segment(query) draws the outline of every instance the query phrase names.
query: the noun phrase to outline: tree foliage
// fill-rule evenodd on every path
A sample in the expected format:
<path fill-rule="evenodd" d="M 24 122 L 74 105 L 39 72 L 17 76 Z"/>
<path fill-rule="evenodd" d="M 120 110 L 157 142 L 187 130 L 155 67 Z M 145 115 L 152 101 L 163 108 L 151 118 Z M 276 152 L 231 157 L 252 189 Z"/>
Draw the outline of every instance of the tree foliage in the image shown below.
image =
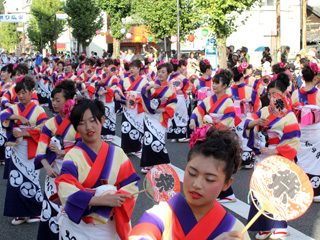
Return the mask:
<path fill-rule="evenodd" d="M 157 38 L 162 38 L 177 34 L 177 1 L 175 0 L 134 0 L 135 11 L 136 13 L 135 20 L 141 24 L 149 26 L 149 31 Z M 197 15 L 197 9 L 192 6 L 192 0 L 180 0 L 179 4 L 180 6 L 179 10 L 180 32 L 180 38 L 183 39 L 185 35 L 189 34 L 201 25 L 197 22 L 192 22 L 192 16 Z"/>
<path fill-rule="evenodd" d="M 59 0 L 33 0 L 31 7 L 31 14 L 37 22 L 42 40 L 43 46 L 49 44 L 53 52 L 54 50 L 54 41 L 59 38 L 59 37 L 65 29 L 64 28 L 66 21 L 62 20 L 56 20 L 56 26 L 55 23 L 55 13 L 61 13 L 63 9 L 63 2 Z"/>
<path fill-rule="evenodd" d="M 42 43 L 42 41 L 47 42 L 50 40 L 42 40 L 40 30 L 37 22 L 35 18 L 34 17 L 30 17 L 27 30 L 27 35 L 29 40 L 32 44 L 34 48 L 38 51 L 41 51 L 43 46 Z"/>
<path fill-rule="evenodd" d="M 237 17 L 241 15 L 245 11 L 250 9 L 251 7 L 260 2 L 260 0 L 200 0 L 194 0 L 192 4 L 194 8 L 198 9 L 198 13 L 193 16 L 192 20 L 199 23 L 212 31 L 218 41 L 218 51 L 220 67 L 226 68 L 226 60 L 225 48 L 226 38 L 236 31 L 239 26 L 240 25 L 236 25 L 236 21 Z M 243 20 L 241 24 L 245 24 Z"/>
<path fill-rule="evenodd" d="M 123 34 L 120 31 L 121 29 L 125 27 L 125 26 L 122 21 L 125 18 L 131 16 L 132 11 L 131 10 L 131 0 L 98 0 L 98 3 L 102 10 L 104 10 L 110 17 L 110 28 L 112 32 L 112 37 L 119 40 L 123 38 Z"/>
<path fill-rule="evenodd" d="M 17 47 L 17 42 L 20 43 L 20 38 L 22 35 L 22 33 L 16 31 L 17 25 L 16 23 L 0 23 L 0 33 L 1 31 L 0 38 L 0 43 L 1 47 L 11 52 L 12 51 Z"/>
<path fill-rule="evenodd" d="M 72 34 L 84 48 L 88 46 L 92 40 L 95 35 L 95 31 L 101 29 L 103 26 L 103 19 L 101 16 L 101 10 L 97 5 L 96 1 L 90 0 L 67 0 L 63 10 L 69 15 L 68 21 L 68 25 L 72 28 Z"/>

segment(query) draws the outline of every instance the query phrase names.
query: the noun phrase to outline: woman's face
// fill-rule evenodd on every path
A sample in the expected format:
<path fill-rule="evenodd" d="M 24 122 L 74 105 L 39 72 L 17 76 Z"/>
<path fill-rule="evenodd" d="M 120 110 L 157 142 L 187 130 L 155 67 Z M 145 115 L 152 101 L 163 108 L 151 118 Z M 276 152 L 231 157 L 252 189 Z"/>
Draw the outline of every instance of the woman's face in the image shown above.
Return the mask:
<path fill-rule="evenodd" d="M 82 137 L 82 141 L 87 144 L 93 144 L 97 143 L 102 140 L 101 139 L 101 131 L 102 125 L 101 123 L 97 118 L 96 121 L 90 109 L 86 109 L 83 115 L 83 119 L 80 121 L 78 127 L 77 125 L 77 130 L 81 136 Z M 104 116 L 101 121 L 104 122 Z"/>
<path fill-rule="evenodd" d="M 138 76 L 140 72 L 140 68 L 139 68 L 135 66 L 131 66 L 129 69 L 129 73 L 133 76 Z"/>
<path fill-rule="evenodd" d="M 52 100 L 52 105 L 55 112 L 63 113 L 62 112 L 63 108 L 65 103 L 66 103 L 66 101 L 65 97 L 64 97 L 62 92 L 55 94 L 53 99 Z"/>
<path fill-rule="evenodd" d="M 232 177 L 226 184 L 226 176 L 224 172 L 225 164 L 224 162 L 218 161 L 212 157 L 208 157 L 201 155 L 195 154 L 192 158 L 187 164 L 185 171 L 183 186 L 183 190 L 186 197 L 186 200 L 191 209 L 200 208 L 210 210 L 221 191 L 227 190 L 233 181 Z"/>
<path fill-rule="evenodd" d="M 276 88 L 270 88 L 268 91 L 268 97 L 270 101 L 272 95 L 276 93 L 278 93 L 282 95 L 284 97 L 285 97 L 285 93 L 282 93 L 282 91 Z"/>
<path fill-rule="evenodd" d="M 72 66 L 70 65 L 69 64 L 66 68 L 66 72 L 69 74 L 72 73 Z"/>
<path fill-rule="evenodd" d="M 158 72 L 158 77 L 159 81 L 164 82 L 165 80 L 166 82 L 169 76 L 168 71 L 167 73 L 167 69 L 166 67 L 162 67 Z"/>
<path fill-rule="evenodd" d="M 58 68 L 60 72 L 62 72 L 64 67 L 63 64 L 58 64 Z"/>
<path fill-rule="evenodd" d="M 1 78 L 2 80 L 6 80 L 10 79 L 11 75 L 11 73 L 9 73 L 6 71 L 1 71 Z"/>
<path fill-rule="evenodd" d="M 20 90 L 17 94 L 17 98 L 18 96 L 19 102 L 20 102 L 24 105 L 28 105 L 31 101 L 31 96 L 33 92 L 31 89 L 31 91 L 25 90 L 27 89 L 24 89 Z"/>
<path fill-rule="evenodd" d="M 217 94 L 224 92 L 226 87 L 228 86 L 225 84 L 223 86 L 223 84 L 220 80 L 219 83 L 217 83 L 213 81 L 212 84 L 213 91 Z"/>

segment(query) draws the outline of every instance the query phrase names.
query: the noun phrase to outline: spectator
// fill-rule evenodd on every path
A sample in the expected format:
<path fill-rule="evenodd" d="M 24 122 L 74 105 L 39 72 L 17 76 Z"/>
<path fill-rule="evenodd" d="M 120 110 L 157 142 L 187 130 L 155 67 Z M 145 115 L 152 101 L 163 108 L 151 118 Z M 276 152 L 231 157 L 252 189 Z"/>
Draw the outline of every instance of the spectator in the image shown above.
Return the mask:
<path fill-rule="evenodd" d="M 311 62 L 318 64 L 319 62 L 315 55 L 315 52 L 311 50 L 309 52 L 305 54 L 306 56 L 309 60 Z"/>
<path fill-rule="evenodd" d="M 173 59 L 177 59 L 177 57 L 176 50 L 172 50 L 171 53 L 171 58 Z"/>
<path fill-rule="evenodd" d="M 124 52 L 120 50 L 120 57 L 123 62 L 126 58 L 127 52 L 128 51 L 124 51 Z"/>
<path fill-rule="evenodd" d="M 303 86 L 304 83 L 302 79 L 302 70 L 304 67 L 309 65 L 309 60 L 306 58 L 301 58 L 300 63 L 300 69 L 299 74 L 297 78 L 297 85 L 299 89 Z"/>
<path fill-rule="evenodd" d="M 108 54 L 104 48 L 103 51 L 102 58 L 105 59 L 108 55 Z"/>
<path fill-rule="evenodd" d="M 132 59 L 134 55 L 133 51 L 131 51 L 133 50 L 129 48 L 128 50 L 128 54 L 126 56 L 125 60 L 130 61 L 132 61 Z"/>
<path fill-rule="evenodd" d="M 262 54 L 263 56 L 261 60 L 261 64 L 265 64 L 263 63 L 268 60 L 265 59 L 269 56 L 270 57 L 271 57 L 270 50 L 270 48 L 269 47 L 265 47 L 264 52 Z"/>
<path fill-rule="evenodd" d="M 285 50 L 281 55 L 281 62 L 286 63 L 288 58 L 288 55 L 290 51 L 290 47 L 288 46 L 286 46 Z"/>
<path fill-rule="evenodd" d="M 36 66 L 40 66 L 42 61 L 42 54 L 39 53 L 41 52 L 37 52 L 36 55 L 35 64 Z"/>

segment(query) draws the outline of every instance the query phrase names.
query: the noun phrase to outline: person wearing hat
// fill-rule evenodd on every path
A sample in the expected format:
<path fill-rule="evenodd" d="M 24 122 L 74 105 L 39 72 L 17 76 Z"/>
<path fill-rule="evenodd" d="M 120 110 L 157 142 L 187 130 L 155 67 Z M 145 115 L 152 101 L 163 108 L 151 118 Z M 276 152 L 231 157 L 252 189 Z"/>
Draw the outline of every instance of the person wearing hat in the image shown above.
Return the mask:
<path fill-rule="evenodd" d="M 244 46 L 243 46 L 241 51 L 245 52 L 244 53 L 244 57 L 246 58 L 246 62 L 249 64 L 250 57 L 248 53 L 248 48 Z"/>
<path fill-rule="evenodd" d="M 310 61 L 311 62 L 318 64 L 319 64 L 319 63 L 318 59 L 317 59 L 314 51 L 310 50 L 309 52 L 305 54 L 306 56 Z"/>

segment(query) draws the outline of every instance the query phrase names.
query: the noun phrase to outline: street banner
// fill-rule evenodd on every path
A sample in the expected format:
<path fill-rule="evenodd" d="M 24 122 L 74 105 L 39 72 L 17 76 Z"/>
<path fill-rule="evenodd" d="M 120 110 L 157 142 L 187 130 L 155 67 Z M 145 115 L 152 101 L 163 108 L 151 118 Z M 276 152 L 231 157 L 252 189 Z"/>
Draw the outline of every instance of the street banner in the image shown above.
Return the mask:
<path fill-rule="evenodd" d="M 27 21 L 27 15 L 25 14 L 1 14 L 0 17 L 0 22 L 17 23 L 21 22 L 22 23 L 26 23 Z"/>

